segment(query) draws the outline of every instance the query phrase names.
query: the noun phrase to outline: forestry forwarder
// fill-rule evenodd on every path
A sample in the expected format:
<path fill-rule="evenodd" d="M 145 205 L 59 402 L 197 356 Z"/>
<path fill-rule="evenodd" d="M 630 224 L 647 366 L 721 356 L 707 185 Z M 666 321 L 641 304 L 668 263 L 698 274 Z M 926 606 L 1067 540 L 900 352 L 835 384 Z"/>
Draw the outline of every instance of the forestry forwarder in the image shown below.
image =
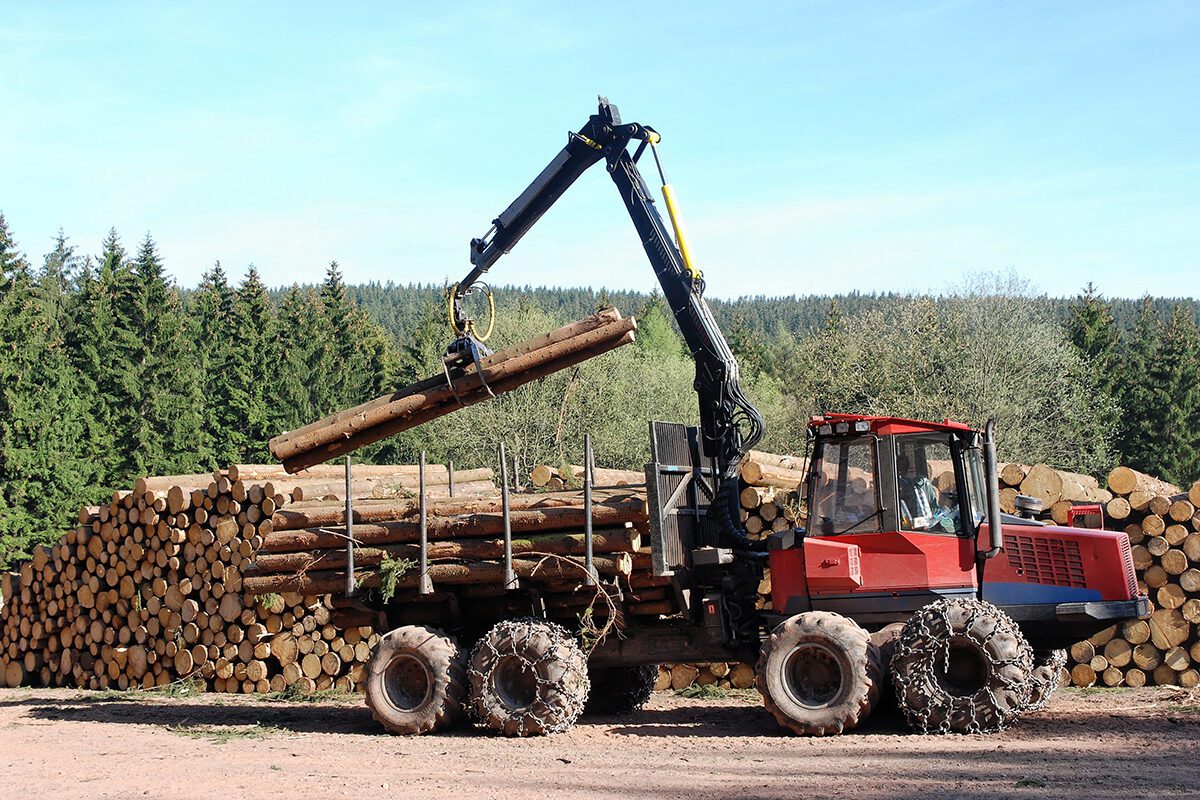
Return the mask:
<path fill-rule="evenodd" d="M 616 184 L 696 365 L 700 428 L 651 422 L 652 463 L 646 465 L 654 573 L 668 578 L 681 615 L 661 618 L 632 617 L 620 636 L 610 635 L 586 657 L 565 629 L 537 617 L 537 597 L 520 588 L 493 609 L 494 628 L 464 621 L 453 603 L 388 608 L 393 624 L 407 623 L 385 636 L 368 669 L 367 698 L 375 717 L 393 732 L 415 733 L 445 727 L 469 707 L 484 724 L 512 736 L 561 731 L 573 725 L 590 693 L 601 705 L 630 711 L 646 701 L 656 673 L 649 665 L 668 662 L 757 661 L 757 685 L 769 710 L 782 725 L 801 735 L 837 734 L 855 727 L 872 712 L 889 671 L 897 701 L 913 728 L 924 733 L 996 731 L 1049 700 L 1063 663 L 1061 648 L 1121 620 L 1148 615 L 1149 599 L 1139 594 L 1126 534 L 1059 527 L 1000 513 L 992 422 L 982 432 L 948 420 L 940 423 L 876 416 L 829 414 L 809 421 L 808 527 L 751 540 L 739 524 L 738 463 L 763 433 L 763 419 L 739 387 L 737 362 L 703 299 L 704 282 L 690 255 L 670 185 L 661 187 L 675 236 L 670 236 L 636 164 L 649 147 L 662 177 L 653 128 L 621 121 L 616 108 L 601 98 L 598 111 L 471 248 L 472 271 L 449 293 L 450 321 L 458 337 L 446 356 L 449 371 L 478 359 L 482 347 L 462 304 L 481 276 L 514 245 L 585 170 L 602 159 Z M 756 610 L 756 587 L 770 565 L 773 611 Z M 439 627 L 474 645 L 470 657 Z"/>

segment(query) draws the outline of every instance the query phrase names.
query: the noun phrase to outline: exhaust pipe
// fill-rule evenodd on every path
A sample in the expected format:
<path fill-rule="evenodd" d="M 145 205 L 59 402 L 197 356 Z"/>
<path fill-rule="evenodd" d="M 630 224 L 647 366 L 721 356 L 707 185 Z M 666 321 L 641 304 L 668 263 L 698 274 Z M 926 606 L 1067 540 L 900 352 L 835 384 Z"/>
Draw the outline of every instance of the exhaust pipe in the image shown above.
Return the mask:
<path fill-rule="evenodd" d="M 984 434 L 984 464 L 987 487 L 986 506 L 991 548 L 979 555 L 984 560 L 993 558 L 1003 550 L 1003 535 L 999 495 L 999 481 L 994 434 L 995 421 L 993 417 L 986 422 Z"/>

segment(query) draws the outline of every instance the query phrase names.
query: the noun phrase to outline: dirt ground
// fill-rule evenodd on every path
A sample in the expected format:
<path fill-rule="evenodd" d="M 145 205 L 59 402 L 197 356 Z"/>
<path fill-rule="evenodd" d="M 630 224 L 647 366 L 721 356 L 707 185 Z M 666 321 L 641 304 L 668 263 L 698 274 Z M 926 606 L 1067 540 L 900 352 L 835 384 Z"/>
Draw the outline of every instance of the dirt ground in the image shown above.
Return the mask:
<path fill-rule="evenodd" d="M 643 712 L 627 717 L 586 717 L 572 732 L 541 739 L 509 740 L 469 728 L 442 735 L 409 738 L 384 735 L 357 701 L 287 702 L 221 695 L 174 697 L 53 690 L 0 690 L 0 797 L 11 798 L 272 798 L 581 798 L 921 798 L 997 797 L 1072 798 L 1197 797 L 1200 793 L 1200 694 L 1177 689 L 1060 690 L 1047 710 L 1032 715 L 1002 735 L 920 737 L 907 733 L 895 712 L 880 712 L 863 730 L 841 737 L 817 740 L 784 735 L 750 691 L 704 700 L 657 694 Z"/>

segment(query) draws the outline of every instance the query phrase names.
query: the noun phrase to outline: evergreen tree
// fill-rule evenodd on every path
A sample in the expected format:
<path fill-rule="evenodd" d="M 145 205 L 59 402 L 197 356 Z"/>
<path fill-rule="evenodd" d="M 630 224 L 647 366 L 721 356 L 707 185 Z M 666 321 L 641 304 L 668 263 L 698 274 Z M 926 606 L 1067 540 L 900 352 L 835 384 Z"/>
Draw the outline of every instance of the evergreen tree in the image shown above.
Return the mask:
<path fill-rule="evenodd" d="M 1118 389 L 1117 383 L 1122 369 L 1117 357 L 1120 334 L 1111 306 L 1098 293 L 1090 281 L 1071 306 L 1067 327 L 1068 337 L 1084 358 L 1092 372 L 1097 389 L 1113 400 L 1117 401 Z M 1114 428 L 1119 422 L 1118 412 L 1101 423 Z M 1116 413 L 1119 407 L 1115 401 L 1111 406 Z"/>
<path fill-rule="evenodd" d="M 229 407 L 236 413 L 235 429 L 239 443 L 238 460 L 255 462 L 271 460 L 266 441 L 284 429 L 278 426 L 283 421 L 272 399 L 276 383 L 264 379 L 276 371 L 278 359 L 275 311 L 257 270 L 252 265 L 237 290 L 233 306 L 230 333 L 231 348 L 226 368 L 233 384 Z"/>
<path fill-rule="evenodd" d="M 280 411 L 281 430 L 290 430 L 313 421 L 327 413 L 327 390 L 324 384 L 326 379 L 329 347 L 326 341 L 329 333 L 324 324 L 320 296 L 312 289 L 293 285 L 283 296 L 278 312 L 279 324 L 278 348 L 281 354 L 276 371 L 278 378 L 278 403 Z"/>
<path fill-rule="evenodd" d="M 1159 350 L 1162 338 L 1162 326 L 1151 298 L 1144 296 L 1138 317 L 1134 325 L 1121 342 L 1119 362 L 1121 366 L 1116 383 L 1116 394 L 1121 409 L 1116 441 L 1120 461 L 1136 469 L 1157 474 L 1155 439 L 1161 435 L 1161 409 L 1154 407 L 1158 399 L 1149 373 L 1159 358 Z"/>
<path fill-rule="evenodd" d="M 75 247 L 69 244 L 65 233 L 60 229 L 56 236 L 54 249 L 45 256 L 42 270 L 38 278 L 39 293 L 56 325 L 63 329 L 67 324 L 67 315 L 72 294 L 80 268 L 80 260 L 75 251 Z"/>
<path fill-rule="evenodd" d="M 138 374 L 131 357 L 134 335 L 118 328 L 118 315 L 115 291 L 121 274 L 130 271 L 116 230 L 111 230 L 104 240 L 94 273 L 86 262 L 78 280 L 78 292 L 69 310 L 69 324 L 66 337 L 68 350 L 75 365 L 84 396 L 88 399 L 90 429 L 87 438 L 91 445 L 101 485 L 112 489 L 126 482 L 123 477 L 131 472 L 127 460 L 125 437 L 135 405 L 135 391 Z"/>
<path fill-rule="evenodd" d="M 87 500 L 89 467 L 83 452 L 86 410 L 62 342 L 54 309 L 41 299 L 27 262 L 17 249 L 0 214 L 0 564 L 7 566 L 13 559 L 27 555 L 32 545 L 54 539 L 70 521 L 70 510 Z"/>
<path fill-rule="evenodd" d="M 133 263 L 134 289 L 132 319 L 136 345 L 131 350 L 132 360 L 137 367 L 138 380 L 135 389 L 137 414 L 131 418 L 129 463 L 135 467 L 133 478 L 143 474 L 191 473 L 210 462 L 209 446 L 204 433 L 204 407 L 195 351 L 177 291 L 167 281 L 164 267 L 151 237 L 147 234 Z"/>
<path fill-rule="evenodd" d="M 243 433 L 238 426 L 238 412 L 234 402 L 236 380 L 230 368 L 233 352 L 231 332 L 233 324 L 235 294 L 220 263 L 216 262 L 213 267 L 205 272 L 188 305 L 192 334 L 196 344 L 197 365 L 204 398 L 204 436 L 210 445 L 214 467 L 239 462 L 244 448 Z"/>
<path fill-rule="evenodd" d="M 1152 415 L 1156 429 L 1145 444 L 1148 454 L 1146 466 L 1148 470 L 1183 487 L 1200 478 L 1200 338 L 1194 318 L 1182 305 L 1177 305 L 1163 333 L 1161 344 L 1147 372 L 1148 393 L 1154 410 Z"/>

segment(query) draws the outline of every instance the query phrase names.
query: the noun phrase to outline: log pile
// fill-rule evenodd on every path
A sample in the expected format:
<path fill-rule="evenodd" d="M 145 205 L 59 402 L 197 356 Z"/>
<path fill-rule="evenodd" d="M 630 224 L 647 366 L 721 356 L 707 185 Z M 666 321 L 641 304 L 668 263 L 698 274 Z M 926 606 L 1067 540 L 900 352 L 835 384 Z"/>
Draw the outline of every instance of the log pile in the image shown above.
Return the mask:
<path fill-rule="evenodd" d="M 5 683 L 102 688 L 155 688 L 186 680 L 208 691 L 247 692 L 359 688 L 365 664 L 379 635 L 377 615 L 345 599 L 346 577 L 344 482 L 335 486 L 335 468 L 318 467 L 289 478 L 270 466 L 240 465 L 212 474 L 144 478 L 130 491 L 115 493 L 107 505 L 81 509 L 78 526 L 3 579 L 0 615 L 0 673 Z M 621 628 L 632 618 L 675 614 L 678 608 L 668 580 L 652 576 L 650 548 L 642 538 L 648 516 L 643 488 L 597 489 L 594 498 L 594 562 L 612 606 L 584 583 L 584 501 L 580 491 L 512 495 L 510 505 L 515 574 L 543 591 L 548 617 L 577 628 L 583 616 L 597 627 L 609 621 Z M 456 472 L 456 496 L 428 498 L 429 575 L 435 591 L 459 593 L 465 613 L 496 611 L 492 598 L 503 597 L 503 515 L 493 487 L 459 497 L 457 487 L 486 483 L 491 471 Z M 416 600 L 419 503 L 408 496 L 377 496 L 379 482 L 405 487 L 417 478 L 414 467 L 359 468 L 365 480 L 353 482 L 356 591 L 381 592 L 391 565 L 392 600 Z M 449 487 L 446 467 L 431 466 L 426 475 L 427 488 Z M 320 500 L 300 492 L 319 485 Z"/>
<path fill-rule="evenodd" d="M 440 374 L 276 437 L 269 442 L 270 453 L 290 472 L 295 472 L 351 452 L 359 448 L 567 368 L 633 341 L 637 322 L 632 318 L 623 318 L 615 308 L 609 308 L 582 320 L 569 324 L 537 338 L 499 350 L 481 360 L 478 369 L 472 363 L 448 382 L 446 374 Z"/>
<path fill-rule="evenodd" d="M 1018 494 L 1038 498 L 1043 504 L 1042 518 L 1064 526 L 1068 520 L 1068 513 L 1074 505 L 1082 503 L 1106 503 L 1113 499 L 1113 492 L 1100 486 L 1098 481 L 1090 476 L 1054 469 L 1045 464 L 1030 465 L 1017 463 L 1000 464 L 1000 503 L 1002 511 L 1012 514 L 1019 513 L 1014 503 Z M 938 480 L 953 483 L 953 473 L 947 470 Z"/>
<path fill-rule="evenodd" d="M 579 488 L 583 486 L 584 478 L 584 467 L 579 465 L 569 465 L 558 467 L 546 464 L 535 465 L 530 472 L 530 484 L 535 488 L 550 490 L 561 490 L 565 488 Z M 593 467 L 593 485 L 600 487 L 629 486 L 639 486 L 645 484 L 645 473 L 640 471 Z"/>
<path fill-rule="evenodd" d="M 740 475 L 743 483 L 750 486 L 779 489 L 795 493 L 807 479 L 807 460 L 797 456 L 773 454 L 750 449 L 740 464 Z"/>
<path fill-rule="evenodd" d="M 510 518 L 514 575 L 539 589 L 551 618 L 577 626 L 581 615 L 591 605 L 593 615 L 608 616 L 608 603 L 595 603 L 596 592 L 583 585 L 585 505 L 580 490 L 511 495 Z M 276 513 L 242 585 L 246 593 L 339 593 L 347 584 L 344 509 L 339 504 L 297 504 Z M 609 591 L 619 617 L 613 623 L 623 628 L 627 618 L 676 613 L 677 607 L 667 579 L 653 577 L 649 544 L 641 539 L 648 521 L 645 491 L 640 487 L 597 488 L 593 495 L 593 563 L 603 580 L 615 586 Z M 505 595 L 503 560 L 503 518 L 501 501 L 495 499 L 432 500 L 427 504 L 428 574 L 435 591 L 463 591 L 474 600 Z M 419 600 L 419 507 L 411 501 L 360 505 L 354 511 L 355 585 L 363 590 L 384 590 L 396 603 Z M 462 603 L 463 613 L 491 613 L 493 603 Z M 384 565 L 389 564 L 394 578 L 386 587 Z"/>
<path fill-rule="evenodd" d="M 372 616 L 348 612 L 333 595 L 314 591 L 250 592 L 243 576 L 276 525 L 295 515 L 328 507 L 328 503 L 293 500 L 299 490 L 330 481 L 334 471 L 323 467 L 295 477 L 275 476 L 278 466 L 240 465 L 212 474 L 143 478 L 129 491 L 115 492 L 107 505 L 81 508 L 77 527 L 51 546 L 40 546 L 18 572 L 3 575 L 0 615 L 0 670 L 7 685 L 33 684 L 90 688 L 154 688 L 185 680 L 214 691 L 251 692 L 281 691 L 294 685 L 306 690 L 356 687 L 377 635 Z M 414 467 L 358 468 L 386 485 L 408 485 L 417 474 Z M 378 487 L 355 487 L 351 490 L 364 509 L 413 501 L 367 499 Z M 483 484 L 488 474 L 476 471 L 457 475 L 460 485 Z M 449 481 L 445 467 L 430 467 L 428 481 Z"/>
<path fill-rule="evenodd" d="M 1128 533 L 1140 590 L 1150 598 L 1153 610 L 1150 620 L 1133 620 L 1104 630 L 1070 648 L 1070 682 L 1078 686 L 1115 686 L 1176 685 L 1188 688 L 1200 686 L 1200 480 L 1193 484 L 1186 493 L 1173 485 L 1121 466 L 1109 473 L 1106 484 L 1114 495 L 1106 504 L 1107 527 Z"/>
<path fill-rule="evenodd" d="M 753 664 L 734 662 L 716 662 L 704 664 L 664 664 L 659 666 L 659 671 L 655 686 L 655 691 L 682 690 L 694 685 L 703 686 L 712 686 L 723 689 L 747 689 L 755 687 L 755 669 Z"/>

